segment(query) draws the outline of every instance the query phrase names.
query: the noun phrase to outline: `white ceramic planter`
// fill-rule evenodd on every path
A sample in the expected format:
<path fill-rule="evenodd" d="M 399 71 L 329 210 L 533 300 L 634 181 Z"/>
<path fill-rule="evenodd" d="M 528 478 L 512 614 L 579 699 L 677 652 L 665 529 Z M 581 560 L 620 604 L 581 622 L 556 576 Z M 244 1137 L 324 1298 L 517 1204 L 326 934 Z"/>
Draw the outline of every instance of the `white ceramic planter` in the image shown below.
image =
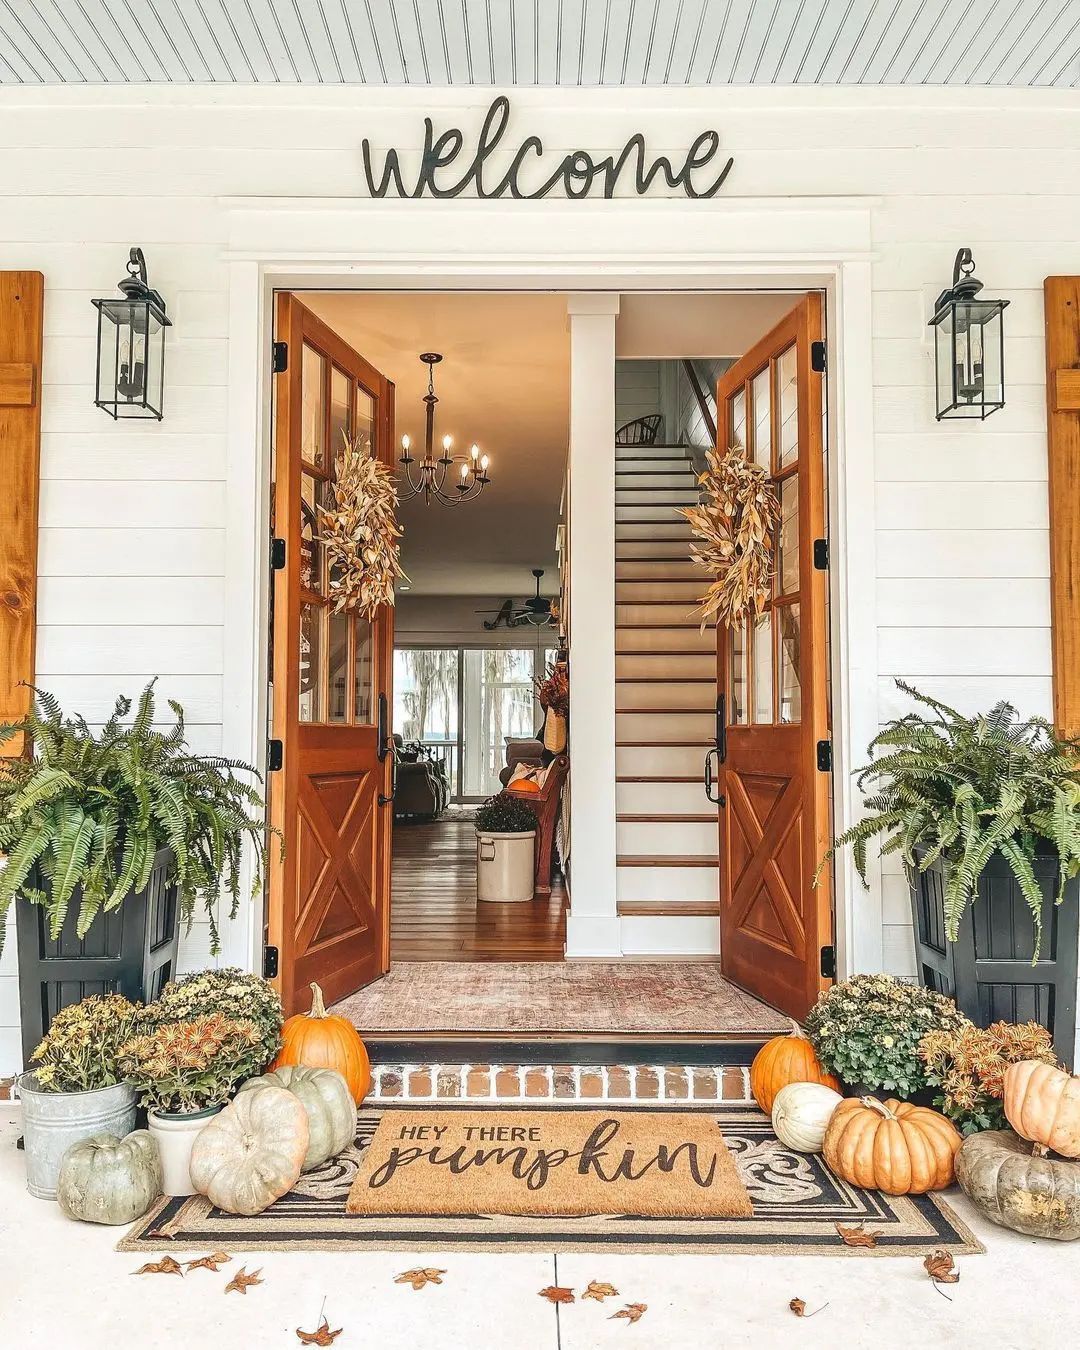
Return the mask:
<path fill-rule="evenodd" d="M 535 831 L 524 833 L 478 831 L 477 836 L 477 899 L 484 902 L 519 902 L 532 901 L 534 894 L 535 862 Z"/>
<path fill-rule="evenodd" d="M 72 1093 L 38 1091 L 34 1073 L 28 1070 L 17 1078 L 17 1087 L 23 1110 L 23 1131 L 28 1191 L 37 1198 L 55 1200 L 62 1158 L 71 1145 L 100 1134 L 114 1134 L 122 1138 L 134 1128 L 136 1109 L 134 1089 L 126 1082 L 92 1091 Z"/>
<path fill-rule="evenodd" d="M 224 1108 L 221 1104 L 198 1112 L 186 1114 L 168 1114 L 148 1111 L 148 1128 L 158 1147 L 162 1169 L 163 1194 L 170 1196 L 186 1196 L 196 1193 L 191 1181 L 189 1167 L 192 1148 L 196 1138 L 204 1126 Z"/>

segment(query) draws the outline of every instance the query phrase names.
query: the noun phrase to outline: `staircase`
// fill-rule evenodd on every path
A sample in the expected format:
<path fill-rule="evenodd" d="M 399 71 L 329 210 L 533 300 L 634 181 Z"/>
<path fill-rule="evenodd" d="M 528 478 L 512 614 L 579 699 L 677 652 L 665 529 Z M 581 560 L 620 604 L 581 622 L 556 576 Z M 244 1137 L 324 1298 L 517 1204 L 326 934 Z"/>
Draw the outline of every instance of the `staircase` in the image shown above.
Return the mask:
<path fill-rule="evenodd" d="M 617 896 L 623 951 L 628 954 L 706 955 L 718 952 L 718 830 L 716 808 L 705 798 L 702 763 L 713 738 L 716 685 L 715 629 L 700 630 L 694 612 L 705 574 L 689 560 L 690 527 L 676 509 L 698 501 L 695 473 L 685 446 L 616 446 L 616 676 Z"/>

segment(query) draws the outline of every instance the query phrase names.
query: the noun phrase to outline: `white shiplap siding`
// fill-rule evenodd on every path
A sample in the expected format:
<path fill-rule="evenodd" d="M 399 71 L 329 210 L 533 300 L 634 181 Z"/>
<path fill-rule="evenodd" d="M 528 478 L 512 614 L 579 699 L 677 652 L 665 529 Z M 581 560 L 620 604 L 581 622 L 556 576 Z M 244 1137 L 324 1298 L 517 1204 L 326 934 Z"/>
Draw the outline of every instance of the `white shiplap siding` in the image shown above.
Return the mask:
<path fill-rule="evenodd" d="M 379 146 L 417 147 L 429 111 L 441 126 L 477 126 L 490 92 L 276 87 L 1 88 L 0 111 L 16 130 L 0 150 L 0 267 L 41 269 L 46 279 L 39 681 L 94 720 L 107 716 L 114 698 L 159 673 L 161 691 L 184 702 L 200 747 L 218 748 L 225 700 L 223 673 L 228 306 L 225 195 L 360 196 L 359 140 L 371 134 Z M 717 126 L 736 163 L 726 192 L 733 197 L 855 194 L 873 201 L 874 442 L 847 452 L 873 458 L 876 477 L 879 713 L 883 719 L 901 707 L 891 679 L 900 675 L 967 709 L 1007 696 L 1028 712 L 1050 707 L 1048 567 L 1041 285 L 1046 274 L 1077 271 L 1076 222 L 1080 215 L 1080 115 L 1074 95 L 1051 91 L 754 89 L 594 91 L 515 90 L 515 127 L 555 148 L 615 149 L 640 128 L 655 152 L 679 153 L 704 126 Z M 983 426 L 934 423 L 927 317 L 961 244 L 970 244 L 987 291 L 1008 298 L 1007 407 Z M 169 335 L 165 421 L 160 425 L 112 423 L 92 406 L 93 296 L 112 293 L 133 243 L 141 244 L 176 324 Z M 19 1063 L 13 941 L 0 962 L 0 1074 Z M 883 939 L 889 967 L 910 969 L 910 935 L 899 886 L 886 875 Z M 188 967 L 206 959 L 206 927 L 199 924 L 182 948 Z M 483 228 L 486 206 L 458 202 Z M 541 220 L 543 204 L 521 203 Z"/>

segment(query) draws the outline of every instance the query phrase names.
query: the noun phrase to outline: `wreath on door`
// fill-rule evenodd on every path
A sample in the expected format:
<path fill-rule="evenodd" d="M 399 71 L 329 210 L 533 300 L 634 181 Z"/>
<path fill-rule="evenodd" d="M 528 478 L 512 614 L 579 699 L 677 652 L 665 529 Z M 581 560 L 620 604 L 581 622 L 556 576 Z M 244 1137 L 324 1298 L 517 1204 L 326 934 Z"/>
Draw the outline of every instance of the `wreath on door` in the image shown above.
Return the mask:
<path fill-rule="evenodd" d="M 395 584 L 405 576 L 401 565 L 399 540 L 404 533 L 397 519 L 398 494 L 393 471 L 372 455 L 367 437 L 345 438 L 335 464 L 335 477 L 328 506 L 320 507 L 321 540 L 326 554 L 329 599 L 334 614 L 351 608 L 373 621 L 380 606 L 395 604 Z"/>
<path fill-rule="evenodd" d="M 770 598 L 773 569 L 774 533 L 780 517 L 779 500 L 765 468 L 749 461 L 742 449 L 734 447 L 722 455 L 711 447 L 707 452 L 707 468 L 698 478 L 702 499 L 697 505 L 681 509 L 699 543 L 691 544 L 691 559 L 713 577 L 700 600 L 701 630 L 713 621 L 730 627 L 740 625 L 747 616 L 755 617 L 763 613 Z"/>

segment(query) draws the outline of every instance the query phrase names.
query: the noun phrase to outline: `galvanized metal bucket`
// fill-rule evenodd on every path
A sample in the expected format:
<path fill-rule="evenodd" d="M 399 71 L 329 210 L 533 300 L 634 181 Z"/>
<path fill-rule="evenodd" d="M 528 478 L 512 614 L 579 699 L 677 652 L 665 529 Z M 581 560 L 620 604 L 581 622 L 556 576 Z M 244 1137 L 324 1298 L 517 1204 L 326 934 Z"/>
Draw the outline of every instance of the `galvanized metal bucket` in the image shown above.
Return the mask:
<path fill-rule="evenodd" d="M 123 1139 L 134 1127 L 136 1114 L 135 1091 L 129 1083 L 122 1083 L 92 1091 L 73 1093 L 45 1092 L 37 1089 L 35 1074 L 31 1071 L 19 1075 L 16 1082 L 23 1109 L 23 1129 L 28 1191 L 37 1198 L 55 1200 L 62 1158 L 70 1145 L 100 1134 L 114 1134 Z"/>

